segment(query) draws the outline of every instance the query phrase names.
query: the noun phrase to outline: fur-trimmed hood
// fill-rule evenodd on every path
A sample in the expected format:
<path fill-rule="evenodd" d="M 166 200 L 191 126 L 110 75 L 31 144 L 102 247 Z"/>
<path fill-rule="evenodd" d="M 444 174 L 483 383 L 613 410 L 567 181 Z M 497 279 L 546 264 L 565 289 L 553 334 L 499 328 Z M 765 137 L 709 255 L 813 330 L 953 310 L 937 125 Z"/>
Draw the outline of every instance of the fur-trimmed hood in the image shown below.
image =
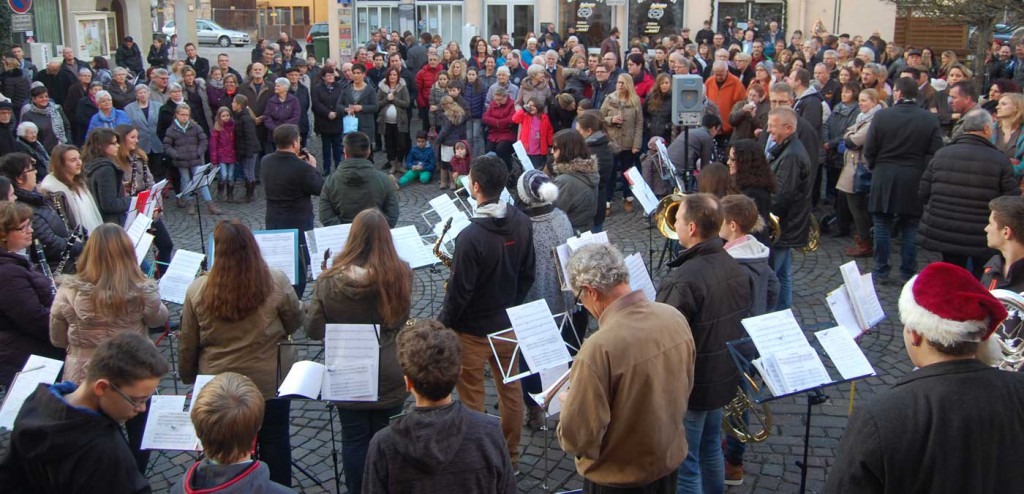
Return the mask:
<path fill-rule="evenodd" d="M 577 173 L 589 174 L 590 173 L 597 173 L 597 162 L 595 157 L 591 156 L 590 158 L 578 158 L 568 162 L 557 162 L 553 164 L 553 169 L 556 174 Z"/>

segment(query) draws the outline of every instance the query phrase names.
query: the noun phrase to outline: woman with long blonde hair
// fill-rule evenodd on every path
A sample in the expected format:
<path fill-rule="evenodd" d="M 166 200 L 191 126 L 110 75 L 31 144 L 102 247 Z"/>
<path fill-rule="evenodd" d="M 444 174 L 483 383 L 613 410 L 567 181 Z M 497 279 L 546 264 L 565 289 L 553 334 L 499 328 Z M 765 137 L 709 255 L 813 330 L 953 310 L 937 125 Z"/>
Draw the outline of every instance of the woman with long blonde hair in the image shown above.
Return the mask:
<path fill-rule="evenodd" d="M 67 349 L 64 371 L 64 380 L 80 384 L 85 380 L 87 364 L 98 346 L 110 338 L 122 332 L 134 332 L 147 337 L 148 328 L 162 327 L 168 321 L 168 310 L 161 300 L 156 282 L 146 277 L 140 269 L 133 244 L 123 229 L 116 224 L 104 224 L 93 231 L 77 261 L 77 274 L 63 277 L 51 308 L 49 329 L 51 342 L 55 347 Z M 126 422 L 130 446 L 140 472 L 144 472 L 148 464 L 149 452 L 140 449 L 146 418 L 145 412 Z"/>
<path fill-rule="evenodd" d="M 633 197 L 624 175 L 625 171 L 637 164 L 638 156 L 642 146 L 644 123 L 641 101 L 635 90 L 632 78 L 627 72 L 619 75 L 616 81 L 616 90 L 605 98 L 600 111 L 607 125 L 608 134 L 612 141 L 615 154 L 615 167 L 613 171 L 613 179 L 609 181 L 606 193 L 606 216 L 611 213 L 611 205 L 614 195 L 616 183 L 622 183 L 623 200 L 623 210 L 628 213 L 633 211 Z"/>
<path fill-rule="evenodd" d="M 397 255 L 386 218 L 377 208 L 361 211 L 355 218 L 345 247 L 334 257 L 333 265 L 321 274 L 314 288 L 307 311 L 306 332 L 312 340 L 324 339 L 326 324 L 373 324 L 378 328 L 379 340 L 378 400 L 373 402 L 336 402 L 342 426 L 342 461 L 346 473 L 345 480 L 349 492 L 360 492 L 367 451 L 372 436 L 388 425 L 390 417 L 399 414 L 408 395 L 398 361 L 396 338 L 410 315 L 413 274 L 408 264 Z"/>
<path fill-rule="evenodd" d="M 1018 93 L 1004 93 L 999 99 L 996 109 L 996 123 L 992 139 L 993 144 L 1001 151 L 1009 157 L 1016 168 L 1024 158 L 1024 118 L 1024 94 Z"/>
<path fill-rule="evenodd" d="M 179 366 L 182 381 L 187 384 L 194 382 L 197 374 L 218 374 L 224 372 L 237 372 L 250 378 L 258 386 L 266 401 L 264 418 L 258 441 L 263 461 L 269 466 L 271 481 L 287 486 L 291 484 L 291 450 L 289 432 L 289 400 L 276 398 L 278 375 L 286 375 L 296 357 L 290 347 L 282 347 L 279 354 L 278 346 L 302 326 L 303 316 L 300 303 L 288 278 L 283 272 L 268 267 L 249 228 L 236 219 L 219 222 L 214 230 L 214 263 L 209 273 L 196 279 L 187 290 L 181 318 Z"/>

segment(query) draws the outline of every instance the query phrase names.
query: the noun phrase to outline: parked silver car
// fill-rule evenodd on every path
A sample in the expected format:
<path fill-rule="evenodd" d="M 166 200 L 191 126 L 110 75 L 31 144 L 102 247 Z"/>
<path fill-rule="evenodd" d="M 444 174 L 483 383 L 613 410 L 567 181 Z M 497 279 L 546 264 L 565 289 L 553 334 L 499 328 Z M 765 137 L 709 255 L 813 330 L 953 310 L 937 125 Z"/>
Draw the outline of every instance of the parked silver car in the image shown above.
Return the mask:
<path fill-rule="evenodd" d="M 232 45 L 239 46 L 244 46 L 250 44 L 251 40 L 248 33 L 227 29 L 222 27 L 211 20 L 203 19 L 197 19 L 197 39 L 200 44 L 216 44 L 224 47 L 228 47 Z M 166 23 L 162 29 L 163 34 L 169 38 L 171 35 L 175 34 L 175 22 L 172 20 Z"/>

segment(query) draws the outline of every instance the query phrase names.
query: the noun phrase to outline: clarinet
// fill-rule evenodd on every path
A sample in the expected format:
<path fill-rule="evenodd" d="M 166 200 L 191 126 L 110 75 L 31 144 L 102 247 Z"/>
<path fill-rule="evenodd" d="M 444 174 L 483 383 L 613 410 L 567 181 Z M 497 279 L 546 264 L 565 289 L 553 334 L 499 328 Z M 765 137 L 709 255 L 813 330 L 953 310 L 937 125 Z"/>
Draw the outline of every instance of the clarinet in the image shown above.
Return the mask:
<path fill-rule="evenodd" d="M 57 291 L 53 275 L 50 269 L 41 244 L 37 238 L 33 242 L 39 262 L 40 266 L 45 277 L 49 280 L 51 288 L 51 294 L 55 295 Z"/>
<path fill-rule="evenodd" d="M 72 230 L 70 223 L 62 205 L 58 194 L 55 193 L 50 196 L 51 203 L 60 218 L 68 230 L 70 234 L 67 240 L 67 244 L 59 262 L 57 268 L 57 274 L 63 274 L 70 257 L 73 244 L 83 239 L 84 235 L 83 229 L 80 225 Z"/>

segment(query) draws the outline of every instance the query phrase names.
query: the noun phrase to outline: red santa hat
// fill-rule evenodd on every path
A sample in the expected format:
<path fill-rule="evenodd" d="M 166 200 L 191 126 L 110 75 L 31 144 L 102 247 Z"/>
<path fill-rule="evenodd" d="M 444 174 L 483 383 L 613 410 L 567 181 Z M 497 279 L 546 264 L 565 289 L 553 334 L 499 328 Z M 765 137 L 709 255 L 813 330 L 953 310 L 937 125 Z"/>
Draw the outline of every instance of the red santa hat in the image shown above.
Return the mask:
<path fill-rule="evenodd" d="M 948 346 L 961 342 L 982 342 L 987 340 L 1008 315 L 1005 307 L 966 270 L 952 264 L 937 262 L 927 266 L 904 286 L 899 301 L 900 319 L 904 325 L 933 342 Z"/>

